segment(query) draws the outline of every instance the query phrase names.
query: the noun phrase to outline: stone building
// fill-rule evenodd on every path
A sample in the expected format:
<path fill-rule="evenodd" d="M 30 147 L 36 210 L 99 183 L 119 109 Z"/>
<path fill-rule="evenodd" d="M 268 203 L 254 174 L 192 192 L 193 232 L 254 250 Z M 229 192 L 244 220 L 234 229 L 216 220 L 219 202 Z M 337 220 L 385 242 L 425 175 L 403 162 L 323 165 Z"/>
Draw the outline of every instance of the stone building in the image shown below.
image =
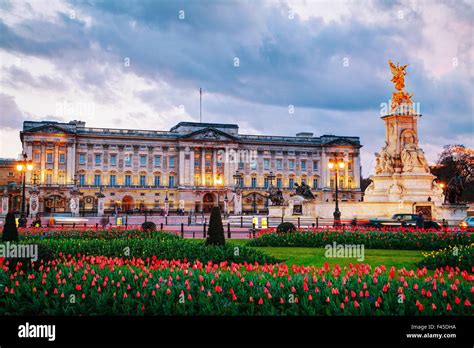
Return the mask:
<path fill-rule="evenodd" d="M 158 211 L 162 209 L 206 212 L 216 204 L 232 213 L 233 190 L 237 181 L 242 189 L 242 212 L 265 212 L 268 202 L 266 191 L 271 183 L 281 188 L 287 198 L 292 191 L 294 184 L 304 182 L 310 186 L 318 201 L 332 201 L 335 172 L 328 170 L 328 162 L 338 157 L 346 162 L 345 168 L 339 172 L 340 197 L 346 201 L 357 201 L 361 200 L 360 183 L 360 142 L 358 137 L 326 135 L 314 137 L 312 133 L 299 133 L 295 136 L 241 135 L 237 124 L 181 122 L 167 131 L 102 128 L 86 127 L 84 122 L 78 121 L 63 123 L 48 121 L 37 122 L 25 121 L 20 136 L 24 150 L 33 162 L 34 169 L 27 177 L 27 183 L 31 186 L 35 181 L 39 194 L 39 212 L 69 212 L 71 190 L 77 185 L 80 192 L 80 212 L 86 214 L 97 211 L 98 196 L 104 195 L 104 212 L 148 210 Z"/>

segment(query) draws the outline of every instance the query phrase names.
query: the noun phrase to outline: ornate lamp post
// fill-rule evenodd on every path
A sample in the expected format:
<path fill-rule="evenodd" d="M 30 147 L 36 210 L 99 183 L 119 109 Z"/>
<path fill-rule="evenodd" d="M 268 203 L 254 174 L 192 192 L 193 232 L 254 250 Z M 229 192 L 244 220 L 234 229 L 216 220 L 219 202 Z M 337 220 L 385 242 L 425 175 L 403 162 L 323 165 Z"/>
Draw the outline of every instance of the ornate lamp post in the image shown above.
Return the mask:
<path fill-rule="evenodd" d="M 165 199 L 164 198 L 165 206 L 165 215 L 168 215 L 169 209 L 169 203 L 168 194 L 168 190 L 164 191 L 166 192 Z"/>
<path fill-rule="evenodd" d="M 21 215 L 18 222 L 18 226 L 21 227 L 26 227 L 27 221 L 27 219 L 25 215 L 25 203 L 26 199 L 25 195 L 26 179 L 26 173 L 33 170 L 33 165 L 31 159 L 29 162 L 27 159 L 27 154 L 23 152 L 23 161 L 18 164 L 16 168 L 20 173 L 21 171 L 22 179 L 22 187 L 21 210 Z"/>
<path fill-rule="evenodd" d="M 225 192 L 224 203 L 224 215 L 227 216 L 228 212 L 228 199 L 227 192 Z"/>
<path fill-rule="evenodd" d="M 339 168 L 343 169 L 345 165 L 343 161 L 342 160 L 340 161 L 336 158 L 335 162 L 330 161 L 328 164 L 328 167 L 330 170 L 335 169 L 335 210 L 333 214 L 334 218 L 334 226 L 339 226 L 341 225 L 340 216 L 341 218 L 341 213 L 339 209 L 338 198 L 338 170 Z"/>

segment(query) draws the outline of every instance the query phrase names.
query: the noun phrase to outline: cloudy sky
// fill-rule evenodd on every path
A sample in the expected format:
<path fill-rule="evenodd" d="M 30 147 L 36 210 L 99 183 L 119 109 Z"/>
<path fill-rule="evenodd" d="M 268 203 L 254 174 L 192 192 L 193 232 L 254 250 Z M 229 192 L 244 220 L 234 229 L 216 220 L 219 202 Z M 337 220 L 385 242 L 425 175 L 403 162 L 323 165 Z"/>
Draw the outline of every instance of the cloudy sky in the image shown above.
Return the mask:
<path fill-rule="evenodd" d="M 238 122 L 242 134 L 292 135 L 301 131 L 309 131 L 317 135 L 329 134 L 361 136 L 364 176 L 373 173 L 373 154 L 384 145 L 384 126 L 380 116 L 382 103 L 387 103 L 393 89 L 388 59 L 409 65 L 405 88 L 413 94 L 423 116 L 419 122 L 420 143 L 430 162 L 435 161 L 443 144 L 459 143 L 474 148 L 474 30 L 474 7 L 472 1 L 365 1 L 343 0 L 321 1 L 206 1 L 125 0 L 95 1 L 38 0 L 29 2 L 0 0 L 0 157 L 16 157 L 22 151 L 18 133 L 24 120 L 84 120 L 87 126 L 167 130 L 179 121 L 199 121 L 199 87 L 203 88 L 203 122 Z"/>

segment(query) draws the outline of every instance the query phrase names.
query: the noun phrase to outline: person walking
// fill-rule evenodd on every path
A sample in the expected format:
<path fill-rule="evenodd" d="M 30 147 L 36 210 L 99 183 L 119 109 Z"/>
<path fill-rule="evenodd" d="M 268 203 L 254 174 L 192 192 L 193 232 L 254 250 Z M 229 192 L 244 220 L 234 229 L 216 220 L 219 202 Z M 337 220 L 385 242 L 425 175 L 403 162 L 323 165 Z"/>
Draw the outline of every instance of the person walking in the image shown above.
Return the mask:
<path fill-rule="evenodd" d="M 421 211 L 418 215 L 418 217 L 416 221 L 416 227 L 420 229 L 424 228 L 424 220 L 425 220 L 423 215 Z"/>

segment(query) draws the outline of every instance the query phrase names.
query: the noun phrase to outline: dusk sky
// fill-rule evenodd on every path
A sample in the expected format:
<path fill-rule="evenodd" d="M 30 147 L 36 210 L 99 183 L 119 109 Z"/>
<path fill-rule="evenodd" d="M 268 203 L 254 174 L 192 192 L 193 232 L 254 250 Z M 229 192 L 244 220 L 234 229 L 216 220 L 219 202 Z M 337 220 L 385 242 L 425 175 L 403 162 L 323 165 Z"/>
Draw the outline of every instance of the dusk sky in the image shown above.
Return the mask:
<path fill-rule="evenodd" d="M 373 174 L 374 155 L 384 144 L 384 125 L 381 119 L 381 103 L 387 103 L 393 90 L 388 60 L 407 65 L 406 90 L 413 93 L 423 115 L 419 122 L 420 143 L 430 163 L 434 162 L 443 145 L 456 143 L 474 147 L 474 6 L 472 1 L 225 1 L 120 1 L 66 1 L 56 0 L 24 2 L 0 0 L 0 157 L 16 158 L 21 151 L 19 132 L 24 120 L 86 121 L 86 126 L 95 127 L 168 130 L 179 121 L 199 121 L 199 88 L 203 88 L 203 122 L 238 123 L 242 134 L 293 135 L 302 131 L 312 132 L 317 136 L 325 134 L 361 136 L 363 175 Z"/>

